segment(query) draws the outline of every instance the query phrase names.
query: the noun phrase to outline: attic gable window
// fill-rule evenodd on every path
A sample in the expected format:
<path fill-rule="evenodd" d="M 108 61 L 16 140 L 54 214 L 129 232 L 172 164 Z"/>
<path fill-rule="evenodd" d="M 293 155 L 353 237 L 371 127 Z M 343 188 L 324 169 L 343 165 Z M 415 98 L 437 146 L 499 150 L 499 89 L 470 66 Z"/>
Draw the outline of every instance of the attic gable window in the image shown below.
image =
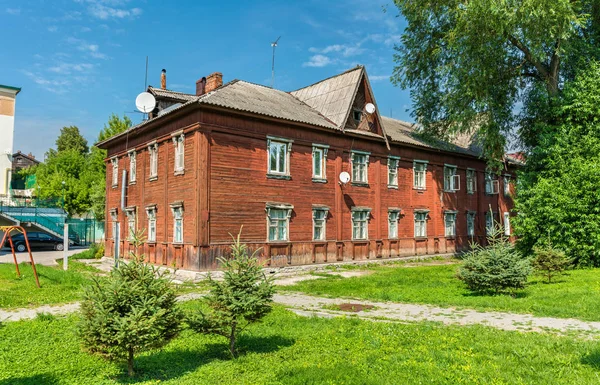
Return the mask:
<path fill-rule="evenodd" d="M 154 180 L 157 179 L 158 173 L 158 144 L 155 142 L 148 146 L 149 156 L 150 166 L 149 168 L 150 172 L 149 176 L 150 180 Z"/>
<path fill-rule="evenodd" d="M 353 118 L 356 124 L 358 124 L 361 122 L 362 118 L 362 111 L 357 109 L 354 109 L 353 112 Z"/>
<path fill-rule="evenodd" d="M 184 146 L 185 136 L 182 130 L 178 132 L 173 134 L 172 135 L 172 139 L 175 149 L 175 158 L 174 162 L 175 166 L 174 167 L 175 175 L 179 175 L 184 173 L 185 168 L 184 159 L 184 154 L 185 150 Z"/>
<path fill-rule="evenodd" d="M 398 186 L 398 167 L 400 158 L 399 157 L 389 156 L 388 159 L 388 188 L 397 188 Z"/>
<path fill-rule="evenodd" d="M 351 152 L 352 178 L 352 182 L 358 184 L 368 184 L 368 166 L 370 153 L 366 152 L 356 151 Z"/>
<path fill-rule="evenodd" d="M 313 170 L 312 174 L 313 182 L 326 182 L 326 160 L 329 146 L 317 144 L 313 144 L 312 156 L 313 158 Z"/>
<path fill-rule="evenodd" d="M 131 150 L 128 154 L 130 163 L 129 166 L 129 183 L 131 184 L 135 184 L 136 180 L 137 163 L 136 160 L 136 152 L 135 150 Z"/>
<path fill-rule="evenodd" d="M 290 154 L 293 141 L 291 140 L 268 136 L 267 135 L 268 167 L 267 177 L 279 179 L 291 179 L 290 172 Z"/>
<path fill-rule="evenodd" d="M 111 159 L 112 169 L 112 187 L 115 188 L 118 186 L 118 158 L 113 158 Z"/>

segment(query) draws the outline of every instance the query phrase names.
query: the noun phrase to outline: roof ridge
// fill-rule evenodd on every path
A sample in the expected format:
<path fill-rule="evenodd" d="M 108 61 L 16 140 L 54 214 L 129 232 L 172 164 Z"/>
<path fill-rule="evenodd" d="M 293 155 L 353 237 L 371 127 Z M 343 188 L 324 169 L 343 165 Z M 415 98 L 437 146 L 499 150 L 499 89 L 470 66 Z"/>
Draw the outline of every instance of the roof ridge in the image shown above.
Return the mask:
<path fill-rule="evenodd" d="M 364 69 L 364 65 L 357 65 L 357 66 L 340 73 L 320 80 L 314 83 L 309 85 L 289 92 L 289 93 L 296 92 L 311 87 L 328 80 L 341 76 L 359 69 Z"/>
<path fill-rule="evenodd" d="M 177 91 L 172 90 L 168 89 L 157 88 L 150 85 L 147 87 L 153 90 L 161 91 L 165 92 L 174 93 L 180 94 L 188 96 L 198 96 L 194 94 Z"/>

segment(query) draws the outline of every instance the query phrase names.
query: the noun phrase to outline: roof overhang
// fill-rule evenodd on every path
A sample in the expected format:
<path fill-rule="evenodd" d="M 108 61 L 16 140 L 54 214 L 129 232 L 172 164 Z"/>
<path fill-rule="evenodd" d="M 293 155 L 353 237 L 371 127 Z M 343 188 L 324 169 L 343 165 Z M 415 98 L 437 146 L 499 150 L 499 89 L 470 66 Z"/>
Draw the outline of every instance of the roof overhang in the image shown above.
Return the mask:
<path fill-rule="evenodd" d="M 15 96 L 21 91 L 21 87 L 17 87 L 5 85 L 0 84 L 0 92 L 3 92 L 15 95 Z"/>

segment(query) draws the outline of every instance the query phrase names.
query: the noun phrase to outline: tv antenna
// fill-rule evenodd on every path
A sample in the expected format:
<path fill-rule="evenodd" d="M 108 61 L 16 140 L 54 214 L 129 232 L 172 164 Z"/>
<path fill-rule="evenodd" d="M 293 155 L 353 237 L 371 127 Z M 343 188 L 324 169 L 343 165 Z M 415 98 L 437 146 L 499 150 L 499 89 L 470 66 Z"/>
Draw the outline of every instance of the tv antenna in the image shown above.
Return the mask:
<path fill-rule="evenodd" d="M 280 35 L 276 40 L 277 41 L 272 42 L 271 45 L 273 47 L 272 60 L 272 75 L 271 88 L 275 87 L 274 86 L 274 72 L 275 54 L 275 50 L 281 37 Z"/>
<path fill-rule="evenodd" d="M 136 107 L 140 112 L 144 114 L 144 120 L 147 120 L 147 114 L 153 111 L 156 105 L 156 100 L 152 94 L 146 91 L 147 89 L 148 64 L 148 55 L 146 58 L 146 67 L 145 80 L 144 91 L 137 96 L 136 101 Z"/>

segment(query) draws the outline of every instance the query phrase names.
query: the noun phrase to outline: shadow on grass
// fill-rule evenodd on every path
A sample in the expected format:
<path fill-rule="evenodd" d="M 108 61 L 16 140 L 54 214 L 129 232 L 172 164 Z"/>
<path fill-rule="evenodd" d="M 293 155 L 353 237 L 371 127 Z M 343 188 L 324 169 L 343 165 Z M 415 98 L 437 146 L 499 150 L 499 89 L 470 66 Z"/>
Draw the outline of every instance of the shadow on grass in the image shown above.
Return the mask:
<path fill-rule="evenodd" d="M 503 296 L 510 297 L 517 299 L 526 298 L 529 294 L 525 291 L 519 291 L 514 293 L 506 292 L 498 292 L 500 293 L 492 292 L 467 292 L 462 294 L 463 297 L 505 297 Z"/>
<path fill-rule="evenodd" d="M 196 370 L 196 369 L 213 361 L 221 361 L 232 360 L 228 347 L 228 343 L 223 338 L 223 343 L 216 343 L 204 345 L 197 349 L 166 351 L 161 351 L 136 358 L 135 363 L 136 376 L 129 378 L 125 372 L 114 380 L 122 384 L 134 384 L 151 380 L 158 381 L 164 381 L 178 378 Z M 278 336 L 261 337 L 243 336 L 239 339 L 238 346 L 240 355 L 252 353 L 270 353 L 294 344 L 294 340 Z"/>
<path fill-rule="evenodd" d="M 0 385 L 50 385 L 59 384 L 59 381 L 53 375 L 47 374 L 39 374 L 30 376 L 27 377 L 13 378 L 5 380 L 0 380 Z"/>
<path fill-rule="evenodd" d="M 595 369 L 600 369 L 600 350 L 596 350 L 586 355 L 581 358 L 580 362 L 585 365 L 587 365 Z"/>
<path fill-rule="evenodd" d="M 331 368 L 314 366 L 305 368 L 301 368 L 295 367 L 287 370 L 279 374 L 278 380 L 285 384 L 292 385 L 332 384 L 345 383 L 369 385 L 378 385 L 385 381 L 383 378 L 373 378 L 375 373 L 368 375 L 362 372 L 349 364 L 342 364 Z"/>

